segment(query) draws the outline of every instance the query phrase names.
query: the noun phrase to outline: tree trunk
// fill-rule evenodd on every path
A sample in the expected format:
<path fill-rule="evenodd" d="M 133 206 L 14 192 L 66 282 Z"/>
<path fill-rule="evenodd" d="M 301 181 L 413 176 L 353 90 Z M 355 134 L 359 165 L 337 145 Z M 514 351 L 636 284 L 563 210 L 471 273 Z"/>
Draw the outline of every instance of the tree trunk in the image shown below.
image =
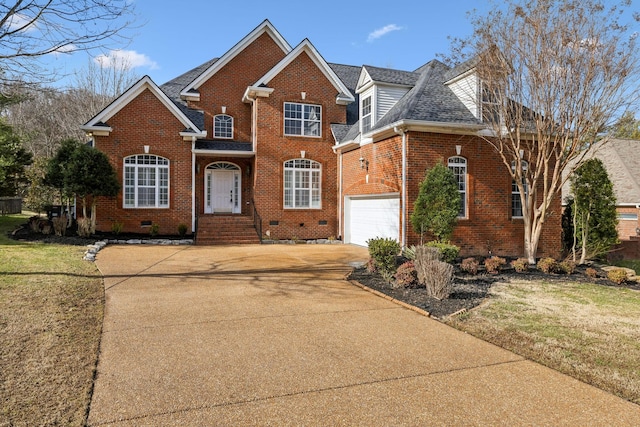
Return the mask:
<path fill-rule="evenodd" d="M 92 199 L 91 212 L 90 231 L 92 235 L 95 234 L 96 222 L 96 199 L 94 196 Z"/>

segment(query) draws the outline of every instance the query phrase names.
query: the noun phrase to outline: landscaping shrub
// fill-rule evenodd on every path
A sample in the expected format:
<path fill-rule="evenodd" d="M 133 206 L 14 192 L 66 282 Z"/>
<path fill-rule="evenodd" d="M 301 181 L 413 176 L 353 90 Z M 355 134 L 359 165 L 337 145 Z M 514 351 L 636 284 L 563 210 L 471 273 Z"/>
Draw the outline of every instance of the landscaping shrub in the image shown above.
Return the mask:
<path fill-rule="evenodd" d="M 365 268 L 368 273 L 373 274 L 377 271 L 375 263 L 375 261 L 373 258 L 369 258 L 368 260 Z"/>
<path fill-rule="evenodd" d="M 515 271 L 520 273 L 525 272 L 527 271 L 529 264 L 527 259 L 525 258 L 519 258 L 511 262 L 511 266 L 515 269 Z"/>
<path fill-rule="evenodd" d="M 154 223 L 150 226 L 150 230 L 149 231 L 151 236 L 154 237 L 158 235 L 159 233 L 159 228 L 160 228 L 159 224 L 155 223 Z"/>
<path fill-rule="evenodd" d="M 54 231 L 56 236 L 64 236 L 66 231 L 67 222 L 67 218 L 65 214 L 60 216 L 56 217 L 52 220 Z"/>
<path fill-rule="evenodd" d="M 625 270 L 619 269 L 611 269 L 613 270 L 609 270 L 607 274 L 607 278 L 611 281 L 619 285 L 623 283 L 627 280 L 627 274 Z"/>
<path fill-rule="evenodd" d="M 178 226 L 178 232 L 179 236 L 183 237 L 186 235 L 188 228 L 187 224 L 181 223 Z"/>
<path fill-rule="evenodd" d="M 475 275 L 478 273 L 479 263 L 479 261 L 473 257 L 468 257 L 470 258 L 465 258 L 461 263 L 461 269 L 466 272 L 470 274 Z"/>
<path fill-rule="evenodd" d="M 568 275 L 572 274 L 575 270 L 577 265 L 574 261 L 570 260 L 566 260 L 557 264 L 557 271 Z"/>
<path fill-rule="evenodd" d="M 400 245 L 396 240 L 389 238 L 375 238 L 367 240 L 369 254 L 374 261 L 376 268 L 385 279 L 389 282 L 396 270 L 396 258 L 400 251 Z"/>
<path fill-rule="evenodd" d="M 453 263 L 459 255 L 460 249 L 459 247 L 448 242 L 440 241 L 431 241 L 426 244 L 426 246 L 436 248 L 440 250 L 441 256 L 441 260 L 448 263 Z"/>
<path fill-rule="evenodd" d="M 438 261 L 442 260 L 442 256 L 441 252 L 438 248 L 422 245 L 415 247 L 415 254 L 414 261 L 418 260 L 418 259 L 422 262 L 433 260 L 438 260 Z"/>
<path fill-rule="evenodd" d="M 412 287 L 417 281 L 417 274 L 414 263 L 413 261 L 407 261 L 399 266 L 394 276 L 395 280 L 394 282 L 395 288 L 403 288 Z"/>
<path fill-rule="evenodd" d="M 122 232 L 124 225 L 123 223 L 118 221 L 114 221 L 111 227 L 111 230 L 113 234 L 118 235 Z"/>
<path fill-rule="evenodd" d="M 423 262 L 416 262 L 416 268 L 419 282 L 425 286 L 429 296 L 440 300 L 448 298 L 452 291 L 453 277 L 453 266 L 445 262 L 434 260 Z"/>
<path fill-rule="evenodd" d="M 485 259 L 484 264 L 486 269 L 488 273 L 495 274 L 499 272 L 500 266 L 505 265 L 507 261 L 503 258 L 496 256 L 492 256 L 492 257 Z"/>
<path fill-rule="evenodd" d="M 557 261 L 552 258 L 543 258 L 539 260 L 537 265 L 539 270 L 547 274 L 554 272 L 557 270 Z"/>
<path fill-rule="evenodd" d="M 411 260 L 415 260 L 416 254 L 416 247 L 417 246 L 413 245 L 412 246 L 404 248 L 402 254 L 406 259 Z"/>
<path fill-rule="evenodd" d="M 91 224 L 90 219 L 86 217 L 83 217 L 77 220 L 77 232 L 79 236 L 84 237 L 90 237 L 91 233 Z"/>
<path fill-rule="evenodd" d="M 597 270 L 593 268 L 589 267 L 590 268 L 586 268 L 585 273 L 587 276 L 593 279 L 597 278 L 598 276 Z"/>

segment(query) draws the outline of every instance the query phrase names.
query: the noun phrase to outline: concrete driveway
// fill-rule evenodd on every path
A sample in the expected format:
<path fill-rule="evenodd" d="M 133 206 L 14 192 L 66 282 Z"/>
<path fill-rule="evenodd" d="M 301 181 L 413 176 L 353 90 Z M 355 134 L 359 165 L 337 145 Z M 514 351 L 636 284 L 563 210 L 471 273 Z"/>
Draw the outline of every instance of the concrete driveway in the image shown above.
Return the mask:
<path fill-rule="evenodd" d="M 637 425 L 640 415 L 638 406 L 505 351 L 358 288 L 343 279 L 352 261 L 365 261 L 366 249 L 348 245 L 264 245 L 211 247 L 110 246 L 99 252 L 97 264 L 105 277 L 106 310 L 96 382 L 89 415 L 90 426 L 153 426 L 172 425 L 233 426 L 266 425 L 276 426 L 493 425 Z"/>

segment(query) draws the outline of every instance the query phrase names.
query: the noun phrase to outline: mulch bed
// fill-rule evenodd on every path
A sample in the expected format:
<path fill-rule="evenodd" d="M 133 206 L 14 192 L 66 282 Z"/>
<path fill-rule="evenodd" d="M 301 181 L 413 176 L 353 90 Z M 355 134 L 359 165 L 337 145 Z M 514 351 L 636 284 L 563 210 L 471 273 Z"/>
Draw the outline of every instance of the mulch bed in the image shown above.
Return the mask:
<path fill-rule="evenodd" d="M 497 282 L 508 282 L 512 280 L 532 280 L 586 282 L 618 287 L 623 286 L 631 289 L 640 290 L 640 284 L 636 282 L 628 282 L 622 285 L 618 285 L 606 279 L 606 272 L 598 269 L 598 278 L 593 279 L 587 276 L 584 271 L 586 267 L 580 266 L 572 275 L 554 274 L 546 274 L 538 270 L 532 270 L 522 273 L 518 273 L 511 269 L 502 270 L 499 274 L 494 275 L 481 272 L 475 276 L 458 271 L 455 275 L 452 293 L 448 299 L 440 300 L 428 296 L 425 288 L 405 288 L 395 289 L 377 273 L 369 273 L 365 267 L 356 268 L 348 277 L 364 286 L 382 293 L 390 297 L 421 309 L 429 313 L 431 317 L 443 319 L 453 314 L 469 310 L 481 304 L 489 295 L 489 291 L 492 285 Z"/>

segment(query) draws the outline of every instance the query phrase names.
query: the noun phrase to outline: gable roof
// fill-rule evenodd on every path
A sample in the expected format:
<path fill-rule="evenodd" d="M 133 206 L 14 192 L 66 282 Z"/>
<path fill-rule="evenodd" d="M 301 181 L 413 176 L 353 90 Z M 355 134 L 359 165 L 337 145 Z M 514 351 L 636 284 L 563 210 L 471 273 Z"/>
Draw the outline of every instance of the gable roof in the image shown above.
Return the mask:
<path fill-rule="evenodd" d="M 148 89 L 186 128 L 181 134 L 189 134 L 198 137 L 205 137 L 207 132 L 195 124 L 180 107 L 169 98 L 152 80 L 149 76 L 144 76 L 128 89 L 119 97 L 88 121 L 81 129 L 87 132 L 110 132 L 112 129 L 106 124 L 108 120 L 144 91 Z"/>
<path fill-rule="evenodd" d="M 369 82 L 373 83 L 393 85 L 410 87 L 415 85 L 420 76 L 420 73 L 376 67 L 368 65 L 363 65 L 358 84 L 357 90 L 360 90 L 362 86 L 366 86 Z"/>
<path fill-rule="evenodd" d="M 597 158 L 603 162 L 613 186 L 617 201 L 617 205 L 633 205 L 640 204 L 640 140 L 622 139 L 610 139 L 607 141 L 602 141 L 596 144 L 589 154 L 584 159 Z M 567 181 L 563 187 L 563 202 L 566 197 L 570 195 L 570 181 Z"/>
<path fill-rule="evenodd" d="M 257 27 L 247 35 L 216 61 L 209 66 L 204 72 L 202 72 L 181 90 L 180 96 L 186 98 L 197 95 L 197 90 L 199 86 L 210 78 L 234 58 L 248 46 L 265 33 L 269 35 L 285 54 L 291 52 L 291 47 L 270 22 L 269 20 L 265 20 Z"/>
<path fill-rule="evenodd" d="M 347 104 L 352 103 L 355 99 L 349 90 L 335 72 L 319 53 L 308 39 L 305 39 L 290 52 L 277 64 L 270 70 L 251 87 L 256 88 L 261 88 L 268 87 L 269 82 L 275 77 L 304 52 L 308 55 L 324 75 L 334 86 L 338 93 L 336 98 L 336 102 L 342 104 Z"/>

